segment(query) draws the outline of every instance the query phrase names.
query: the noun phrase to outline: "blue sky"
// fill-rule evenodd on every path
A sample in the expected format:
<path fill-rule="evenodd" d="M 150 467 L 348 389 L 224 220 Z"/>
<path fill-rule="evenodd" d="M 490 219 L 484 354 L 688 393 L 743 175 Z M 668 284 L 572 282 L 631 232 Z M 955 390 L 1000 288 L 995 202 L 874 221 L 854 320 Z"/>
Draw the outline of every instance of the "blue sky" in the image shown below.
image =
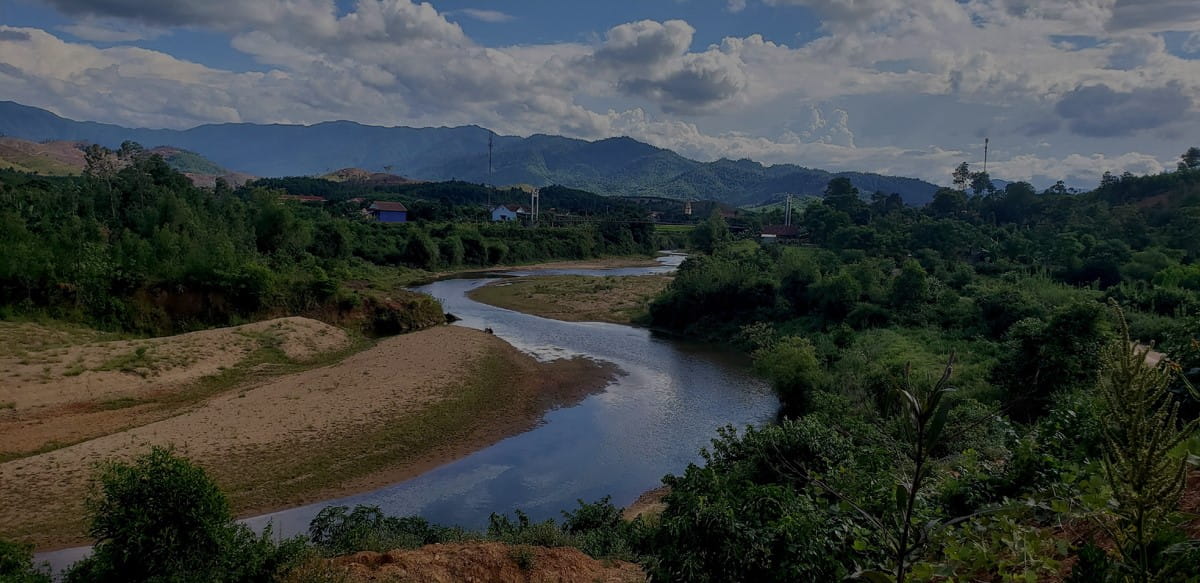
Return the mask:
<path fill-rule="evenodd" d="M 341 118 L 379 125 L 482 125 L 510 134 L 554 133 L 591 140 L 624 134 L 703 160 L 723 157 L 910 175 L 945 183 L 950 169 L 962 161 L 978 163 L 984 136 L 994 145 L 990 167 L 998 177 L 1090 186 L 1103 171 L 1146 173 L 1172 168 L 1179 153 L 1200 140 L 1200 2 L 1190 0 L 617 0 L 604 2 L 448 0 L 429 3 L 395 0 L 0 0 L 0 98 L 45 108 L 66 117 L 148 127 L 185 127 L 214 122 L 309 123 Z"/>

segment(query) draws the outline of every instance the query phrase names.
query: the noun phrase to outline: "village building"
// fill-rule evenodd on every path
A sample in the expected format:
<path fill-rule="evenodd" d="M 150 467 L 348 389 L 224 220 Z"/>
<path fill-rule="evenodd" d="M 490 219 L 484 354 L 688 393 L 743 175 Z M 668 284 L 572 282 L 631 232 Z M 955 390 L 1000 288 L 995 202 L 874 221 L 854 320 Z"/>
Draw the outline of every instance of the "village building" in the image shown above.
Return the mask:
<path fill-rule="evenodd" d="M 760 236 L 760 242 L 765 244 L 798 240 L 800 232 L 798 227 L 793 225 L 767 225 L 762 228 Z"/>
<path fill-rule="evenodd" d="M 492 210 L 492 222 L 498 222 L 515 221 L 529 216 L 529 212 L 527 208 L 523 206 L 514 204 L 507 204 L 498 206 Z"/>
<path fill-rule="evenodd" d="M 384 223 L 403 223 L 407 222 L 407 208 L 402 203 L 394 202 L 376 201 L 371 204 L 367 210 L 375 220 Z"/>

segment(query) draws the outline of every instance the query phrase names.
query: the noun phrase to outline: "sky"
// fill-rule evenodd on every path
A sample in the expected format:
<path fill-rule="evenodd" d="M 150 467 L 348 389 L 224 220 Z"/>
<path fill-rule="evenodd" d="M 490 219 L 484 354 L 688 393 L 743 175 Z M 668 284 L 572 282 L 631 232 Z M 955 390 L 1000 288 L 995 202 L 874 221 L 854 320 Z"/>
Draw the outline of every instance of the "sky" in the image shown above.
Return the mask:
<path fill-rule="evenodd" d="M 511 0 L 0 0 L 0 97 L 78 119 L 141 127 L 187 128 L 211 122 L 310 123 L 341 119 L 376 125 L 449 126 L 475 124 L 512 135 L 555 134 L 587 139 L 628 136 L 704 161 L 725 158 L 912 176 L 946 184 L 952 168 L 965 160 L 980 169 L 985 137 L 990 143 L 988 170 L 995 178 L 1093 187 L 1105 171 L 1141 174 L 1173 169 L 1182 151 L 1200 143 L 1200 0 Z"/>

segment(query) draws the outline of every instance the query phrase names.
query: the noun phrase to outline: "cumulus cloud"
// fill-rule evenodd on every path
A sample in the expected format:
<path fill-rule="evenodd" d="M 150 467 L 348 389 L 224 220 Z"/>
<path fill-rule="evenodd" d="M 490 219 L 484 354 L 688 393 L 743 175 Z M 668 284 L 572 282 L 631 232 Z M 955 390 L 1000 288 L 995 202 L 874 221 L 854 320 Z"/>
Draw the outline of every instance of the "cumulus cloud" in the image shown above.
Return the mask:
<path fill-rule="evenodd" d="M 636 68 L 642 71 L 652 71 L 664 66 L 672 59 L 683 55 L 690 46 L 695 30 L 690 24 L 681 20 L 669 20 L 661 23 L 653 20 L 643 20 L 614 26 L 606 34 L 606 40 L 593 56 L 593 61 L 598 65 L 618 70 L 626 70 Z"/>
<path fill-rule="evenodd" d="M 1084 136 L 1095 137 L 1125 136 L 1141 131 L 1159 128 L 1181 120 L 1192 107 L 1192 99 L 1179 83 L 1172 83 L 1160 88 L 1140 88 L 1125 92 L 1116 91 L 1104 84 L 1080 87 L 1064 96 L 1055 106 L 1055 110 L 1065 121 L 1070 131 Z"/>
<path fill-rule="evenodd" d="M 1121 159 L 1115 149 L 1135 150 L 1170 128 L 1191 136 L 1199 129 L 1190 96 L 1200 94 L 1200 61 L 1177 58 L 1166 50 L 1161 31 L 1200 30 L 1199 2 L 1178 0 L 762 0 L 766 6 L 805 6 L 823 22 L 816 38 L 792 46 L 757 35 L 725 38 L 710 46 L 693 46 L 697 30 L 683 20 L 629 22 L 612 27 L 595 43 L 485 47 L 468 37 L 453 18 L 503 22 L 508 14 L 475 8 L 443 13 L 427 2 L 408 0 L 212 0 L 40 0 L 79 20 L 62 30 L 79 39 L 126 43 L 177 27 L 199 28 L 228 34 L 233 47 L 268 67 L 267 74 L 222 71 L 133 47 L 100 48 L 66 41 L 44 31 L 0 26 L 0 97 L 46 106 L 68 116 L 138 125 L 178 127 L 213 121 L 313 122 L 336 118 L 383 124 L 436 125 L 478 123 L 509 134 L 559 133 L 588 139 L 626 134 L 700 158 L 736 157 L 938 177 L 965 157 L 954 140 L 970 141 L 974 129 L 1042 136 L 1055 145 L 1035 156 L 1044 166 L 1025 160 L 1012 171 L 1040 177 L 1056 170 L 1085 174 L 1095 159 L 1071 159 L 1062 148 L 1080 147 L 1077 135 L 1101 141 L 1108 159 L 1148 167 L 1152 153 Z M 963 115 L 895 121 L 881 144 L 862 108 L 885 111 L 896 94 L 989 111 L 987 120 Z M 1074 47 L 1062 46 L 1059 34 L 1088 39 Z M 1017 160 L 1038 148 L 1029 144 L 1006 154 Z M 731 13 L 745 9 L 745 0 L 726 0 Z M 1199 31 L 1183 46 L 1200 52 Z M 1116 139 L 1145 139 L 1126 146 Z"/>
<path fill-rule="evenodd" d="M 1190 0 L 1116 0 L 1112 8 L 1111 18 L 1107 25 L 1108 30 L 1120 32 L 1139 31 L 1144 32 L 1193 31 L 1200 27 L 1200 3 Z"/>
<path fill-rule="evenodd" d="M 29 32 L 11 29 L 7 29 L 3 30 L 0 30 L 0 42 L 25 42 L 31 40 L 31 36 Z"/>
<path fill-rule="evenodd" d="M 747 88 L 749 80 L 740 57 L 712 47 L 703 52 L 695 53 L 688 52 L 695 30 L 686 22 L 679 20 L 660 22 L 645 20 L 615 26 L 607 32 L 605 42 L 591 55 L 577 62 L 580 67 L 612 78 L 620 91 L 650 99 L 668 113 L 693 113 L 707 110 L 734 98 Z"/>
<path fill-rule="evenodd" d="M 150 2 L 139 0 L 45 0 L 66 14 L 93 17 L 111 17 L 160 26 L 211 26 L 226 29 L 279 21 L 287 17 L 291 12 L 311 12 L 333 3 L 323 0 L 263 0 L 249 1 L 235 0 L 209 0 L 202 2 L 183 0 L 157 0 Z"/>

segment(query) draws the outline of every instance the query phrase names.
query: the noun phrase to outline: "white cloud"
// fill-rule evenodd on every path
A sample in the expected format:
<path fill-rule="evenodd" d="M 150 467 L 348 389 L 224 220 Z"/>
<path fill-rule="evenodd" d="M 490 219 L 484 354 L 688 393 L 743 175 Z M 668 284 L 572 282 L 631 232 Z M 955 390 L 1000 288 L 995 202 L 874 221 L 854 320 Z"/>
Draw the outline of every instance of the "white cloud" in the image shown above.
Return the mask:
<path fill-rule="evenodd" d="M 65 30 L 82 39 L 122 43 L 182 25 L 229 34 L 233 47 L 271 68 L 269 74 L 222 71 L 133 47 L 98 48 L 64 41 L 45 31 L 0 27 L 0 97 L 48 107 L 67 116 L 139 125 L 179 127 L 214 121 L 314 122 L 337 118 L 377 124 L 442 125 L 477 123 L 509 134 L 557 133 L 590 139 L 625 134 L 699 158 L 737 157 L 940 178 L 967 155 L 962 151 L 977 135 L 1012 136 L 1015 143 L 995 163 L 1016 178 L 1153 167 L 1153 159 L 1173 159 L 1183 136 L 1200 131 L 1196 104 L 1186 96 L 1200 95 L 1200 61 L 1177 58 L 1166 51 L 1161 31 L 1200 30 L 1200 2 L 1177 0 L 762 0 L 782 12 L 787 4 L 807 7 L 823 21 L 816 38 L 791 47 L 756 35 L 726 38 L 710 46 L 695 46 L 696 29 L 684 20 L 630 22 L 614 26 L 593 44 L 535 44 L 507 47 L 483 47 L 431 4 L 406 0 L 359 0 L 347 11 L 331 0 L 157 0 L 42 0 L 81 20 Z M 960 105 L 913 119 L 889 120 L 886 141 L 872 129 L 897 94 L 919 102 Z M 465 8 L 450 14 L 502 23 L 507 13 Z M 1183 47 L 1200 53 L 1200 32 L 1194 32 Z M 731 13 L 745 9 L 743 0 L 726 0 Z M 1069 47 L 1058 35 L 1084 38 Z M 1039 140 L 1024 139 L 1036 128 Z"/>
<path fill-rule="evenodd" d="M 515 17 L 507 13 L 495 10 L 468 8 L 455 11 L 455 13 L 460 13 L 479 21 L 490 23 L 502 23 L 512 21 Z"/>

